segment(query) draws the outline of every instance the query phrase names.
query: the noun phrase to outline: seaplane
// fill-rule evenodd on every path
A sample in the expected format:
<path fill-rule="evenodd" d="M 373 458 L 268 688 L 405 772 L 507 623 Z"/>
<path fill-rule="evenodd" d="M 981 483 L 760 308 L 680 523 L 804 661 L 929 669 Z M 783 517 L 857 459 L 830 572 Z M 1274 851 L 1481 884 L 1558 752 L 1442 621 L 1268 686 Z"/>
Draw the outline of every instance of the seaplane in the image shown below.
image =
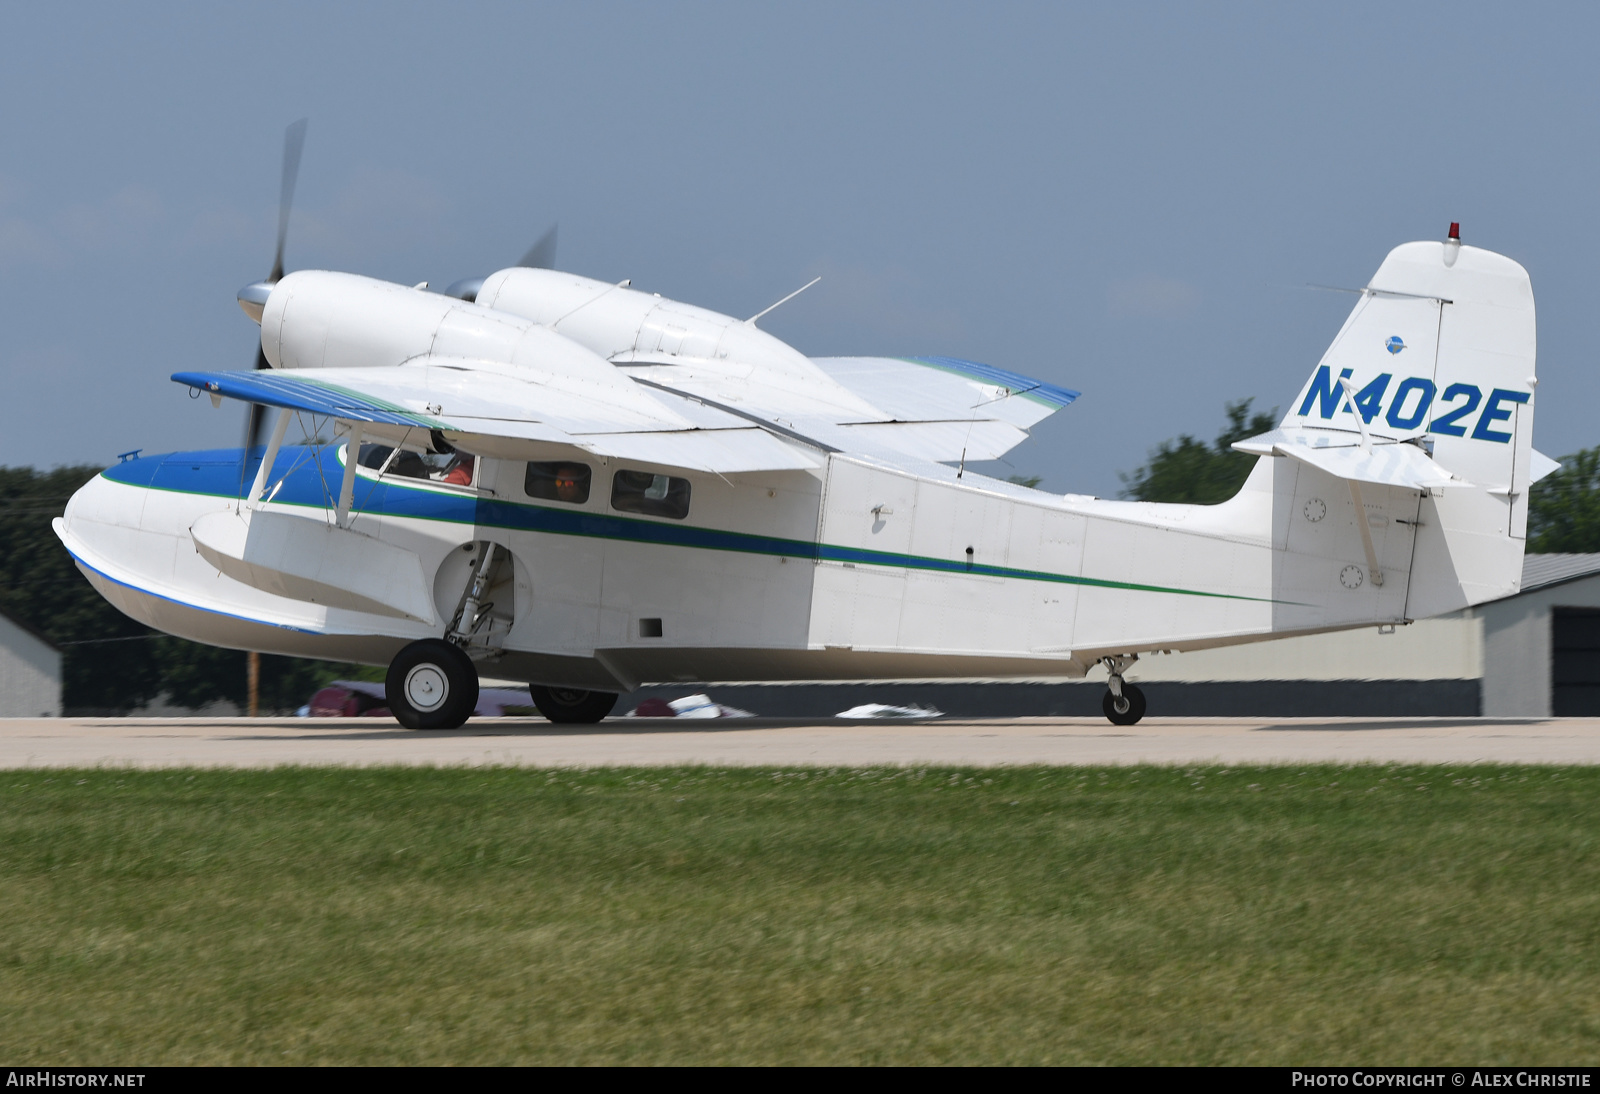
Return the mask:
<path fill-rule="evenodd" d="M 79 490 L 53 527 L 82 572 L 115 607 L 157 630 L 222 647 L 387 666 L 387 705 L 405 728 L 459 729 L 474 710 L 481 675 L 527 683 L 536 709 L 554 723 L 596 723 L 642 683 L 958 678 L 1075 680 L 1105 672 L 1104 716 L 1119 726 L 1139 722 L 1147 700 L 1127 675 L 1139 657 L 1351 628 L 1387 628 L 1504 596 L 1519 588 L 1531 484 L 1558 465 L 1532 448 L 1537 339 L 1529 274 L 1509 257 L 1462 244 L 1456 224 L 1443 240 L 1404 243 L 1388 253 L 1274 430 L 1234 446 L 1258 459 L 1238 495 L 1218 505 L 1159 504 L 1039 490 L 979 474 L 968 465 L 1001 457 L 1080 393 L 1000 368 L 943 356 L 811 358 L 746 319 L 554 269 L 552 233 L 515 266 L 438 290 L 335 271 L 283 272 L 284 245 L 303 125 L 288 135 L 275 262 L 268 277 L 238 291 L 239 306 L 261 329 L 255 369 L 174 373 L 193 397 L 248 406 L 244 447 L 124 458 Z"/>

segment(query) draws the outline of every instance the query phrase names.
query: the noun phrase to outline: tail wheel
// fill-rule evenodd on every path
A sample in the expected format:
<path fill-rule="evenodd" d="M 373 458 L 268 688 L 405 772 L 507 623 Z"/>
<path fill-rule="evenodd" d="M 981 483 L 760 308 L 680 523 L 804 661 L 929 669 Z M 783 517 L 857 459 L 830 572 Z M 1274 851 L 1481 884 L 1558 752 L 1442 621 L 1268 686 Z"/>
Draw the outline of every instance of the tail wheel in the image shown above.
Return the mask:
<path fill-rule="evenodd" d="M 552 723 L 565 724 L 592 724 L 600 721 L 612 711 L 620 697 L 615 693 L 530 685 L 529 690 L 534 705 L 543 716 Z"/>
<path fill-rule="evenodd" d="M 1141 690 L 1132 684 L 1123 683 L 1121 701 L 1108 689 L 1103 699 L 1103 711 L 1108 720 L 1114 724 L 1126 726 L 1138 723 L 1146 713 L 1146 700 Z"/>
<path fill-rule="evenodd" d="M 424 639 L 407 645 L 392 661 L 387 674 L 385 688 L 389 708 L 401 725 L 410 729 L 455 729 L 463 725 L 475 710 L 480 693 L 476 667 L 466 653 L 456 646 L 440 639 Z"/>

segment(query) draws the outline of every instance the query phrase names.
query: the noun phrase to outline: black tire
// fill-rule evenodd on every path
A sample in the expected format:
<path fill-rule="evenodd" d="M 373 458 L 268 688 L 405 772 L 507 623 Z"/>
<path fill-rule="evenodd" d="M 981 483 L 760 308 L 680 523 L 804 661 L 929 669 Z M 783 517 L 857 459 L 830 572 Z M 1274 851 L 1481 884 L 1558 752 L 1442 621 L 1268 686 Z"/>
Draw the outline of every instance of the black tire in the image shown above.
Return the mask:
<path fill-rule="evenodd" d="M 385 688 L 389 709 L 402 726 L 409 729 L 456 729 L 463 725 L 475 710 L 479 696 L 479 682 L 476 667 L 466 653 L 456 646 L 440 639 L 426 639 L 414 642 L 404 648 L 391 663 L 386 677 Z"/>
<path fill-rule="evenodd" d="M 530 685 L 529 690 L 534 705 L 543 716 L 552 723 L 565 724 L 590 724 L 599 722 L 613 710 L 619 698 L 618 693 Z"/>
<path fill-rule="evenodd" d="M 1126 682 L 1121 686 L 1126 709 L 1119 711 L 1115 696 L 1108 690 L 1104 695 L 1102 707 L 1105 715 L 1112 724 L 1123 726 L 1133 725 L 1139 722 L 1146 712 L 1146 699 L 1139 688 Z"/>

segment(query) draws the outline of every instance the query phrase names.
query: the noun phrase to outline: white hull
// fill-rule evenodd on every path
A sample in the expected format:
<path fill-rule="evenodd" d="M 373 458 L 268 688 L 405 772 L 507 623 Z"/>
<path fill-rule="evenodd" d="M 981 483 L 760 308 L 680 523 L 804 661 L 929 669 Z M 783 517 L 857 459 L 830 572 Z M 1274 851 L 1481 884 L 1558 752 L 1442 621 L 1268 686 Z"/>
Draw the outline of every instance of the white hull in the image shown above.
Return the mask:
<path fill-rule="evenodd" d="M 501 516 L 595 518 L 588 534 L 399 515 L 406 505 L 359 510 L 350 529 L 418 559 L 437 613 L 427 620 L 366 612 L 277 594 L 221 571 L 197 545 L 191 526 L 239 507 L 234 499 L 174 488 L 173 474 L 205 461 L 182 455 L 167 458 L 164 489 L 117 480 L 117 468 L 84 487 L 59 526 L 62 538 L 96 586 L 121 610 L 155 628 L 209 644 L 382 665 L 413 639 L 439 636 L 462 581 L 461 547 L 480 541 L 498 542 L 515 560 L 510 626 L 488 672 L 495 676 L 594 689 L 626 690 L 645 682 L 884 678 L 1081 677 L 1099 656 L 1156 649 L 1191 649 L 1289 634 L 1405 621 L 1412 541 L 1420 501 L 1414 491 L 1370 487 L 1364 499 L 1385 581 L 1345 588 L 1339 575 L 1366 567 L 1352 503 L 1342 482 L 1290 460 L 1263 459 L 1244 492 L 1221 507 L 1170 506 L 1053 496 L 930 464 L 916 472 L 835 456 L 824 471 L 692 477 L 694 508 L 685 522 L 624 520 L 597 494 L 584 506 L 558 507 L 521 496 L 520 464 L 486 460 L 478 492 L 419 483 L 391 485 L 388 497 L 474 512 L 491 493 Z M 275 502 L 262 512 L 326 529 L 323 508 Z M 1316 523 L 1292 517 L 1314 498 L 1328 511 Z M 196 480 L 238 479 L 201 468 Z M 326 454 L 325 480 L 343 469 Z M 356 497 L 375 481 L 363 468 Z M 659 637 L 640 627 L 659 620 Z"/>

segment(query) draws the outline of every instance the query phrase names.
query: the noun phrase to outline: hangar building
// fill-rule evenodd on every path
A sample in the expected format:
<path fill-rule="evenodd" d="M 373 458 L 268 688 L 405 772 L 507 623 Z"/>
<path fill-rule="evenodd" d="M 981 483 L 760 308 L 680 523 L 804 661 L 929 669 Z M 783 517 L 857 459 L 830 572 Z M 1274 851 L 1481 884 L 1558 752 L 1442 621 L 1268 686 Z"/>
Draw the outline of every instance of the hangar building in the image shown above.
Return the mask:
<path fill-rule="evenodd" d="M 1600 554 L 1526 555 L 1521 593 L 1477 608 L 1483 635 L 1482 714 L 1490 716 L 1600 716 Z"/>
<path fill-rule="evenodd" d="M 40 634 L 0 613 L 0 717 L 55 717 L 61 714 L 61 680 L 62 658 L 61 651 Z"/>

